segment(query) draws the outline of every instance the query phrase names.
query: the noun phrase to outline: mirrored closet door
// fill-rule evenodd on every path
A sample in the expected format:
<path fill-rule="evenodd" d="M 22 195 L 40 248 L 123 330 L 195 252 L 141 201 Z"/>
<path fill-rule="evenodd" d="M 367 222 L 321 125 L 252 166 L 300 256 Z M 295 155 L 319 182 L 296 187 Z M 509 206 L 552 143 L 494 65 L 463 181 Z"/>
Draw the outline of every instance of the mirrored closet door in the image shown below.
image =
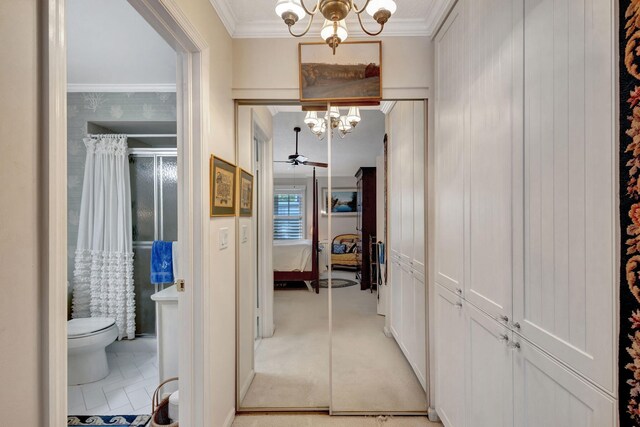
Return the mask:
<path fill-rule="evenodd" d="M 345 132 L 340 125 L 334 131 L 331 143 L 331 231 L 331 330 L 332 342 L 331 375 L 332 393 L 331 408 L 333 413 L 423 413 L 427 411 L 426 382 L 426 299 L 424 237 L 424 185 L 425 109 L 423 101 L 400 101 L 386 115 L 377 107 L 360 107 L 358 124 Z M 349 108 L 340 108 L 340 115 L 350 116 Z"/>

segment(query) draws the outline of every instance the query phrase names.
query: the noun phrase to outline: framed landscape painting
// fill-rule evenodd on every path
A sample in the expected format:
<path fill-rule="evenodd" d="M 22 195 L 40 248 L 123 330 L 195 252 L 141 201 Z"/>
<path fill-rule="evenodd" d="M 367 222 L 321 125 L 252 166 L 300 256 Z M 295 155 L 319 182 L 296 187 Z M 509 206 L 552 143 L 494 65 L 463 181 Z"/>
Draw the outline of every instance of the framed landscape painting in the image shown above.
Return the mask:
<path fill-rule="evenodd" d="M 224 160 L 212 155 L 210 162 L 210 216 L 214 217 L 219 216 L 236 216 L 236 190 L 237 180 L 236 175 L 237 171 L 236 166 Z"/>
<path fill-rule="evenodd" d="M 323 209 L 322 213 L 325 215 L 331 210 L 332 215 L 343 216 L 351 216 L 357 214 L 357 189 L 353 188 L 333 188 L 330 199 L 329 197 L 327 188 L 323 188 Z"/>
<path fill-rule="evenodd" d="M 252 216 L 253 206 L 253 175 L 240 168 L 239 169 L 239 216 Z"/>
<path fill-rule="evenodd" d="M 378 41 L 348 42 L 340 44 L 335 55 L 326 43 L 299 43 L 299 62 L 300 102 L 353 102 L 380 101 L 382 97 L 382 66 L 381 61 L 382 43 Z"/>

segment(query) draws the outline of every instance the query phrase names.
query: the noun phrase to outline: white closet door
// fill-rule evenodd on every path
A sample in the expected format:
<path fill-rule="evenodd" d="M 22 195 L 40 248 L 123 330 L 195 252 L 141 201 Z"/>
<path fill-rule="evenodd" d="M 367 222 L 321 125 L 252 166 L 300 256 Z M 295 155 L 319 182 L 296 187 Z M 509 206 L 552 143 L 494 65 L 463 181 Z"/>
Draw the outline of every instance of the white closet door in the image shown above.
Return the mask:
<path fill-rule="evenodd" d="M 465 395 L 464 344 L 465 321 L 463 311 L 463 302 L 461 298 L 440 285 L 436 285 L 436 291 L 434 307 L 435 311 L 434 320 L 438 326 L 435 330 L 434 344 L 435 353 L 435 406 L 437 414 L 446 427 L 464 427 Z"/>
<path fill-rule="evenodd" d="M 615 285 L 618 272 L 615 257 L 616 210 L 615 169 L 614 79 L 612 73 L 614 60 L 612 23 L 613 3 L 607 0 L 525 0 L 524 41 L 526 71 L 524 79 L 525 115 L 525 198 L 524 284 L 516 281 L 514 299 L 514 320 L 519 323 L 524 336 L 613 394 L 615 390 Z"/>
<path fill-rule="evenodd" d="M 413 103 L 413 121 L 414 125 L 413 134 L 413 234 L 413 253 L 412 266 L 417 273 L 425 274 L 425 174 L 424 176 L 426 159 L 425 158 L 425 106 L 424 102 L 417 101 Z"/>
<path fill-rule="evenodd" d="M 570 426 L 591 427 L 612 427 L 616 425 L 616 406 L 615 401 L 567 370 L 524 340 L 518 340 L 521 348 L 515 351 L 514 360 L 514 385 L 515 427 L 566 427 Z"/>
<path fill-rule="evenodd" d="M 402 277 L 401 282 L 402 293 L 401 298 L 401 310 L 402 324 L 399 344 L 409 362 L 412 364 L 414 363 L 415 348 L 415 315 L 413 281 L 413 276 L 411 268 L 407 265 L 401 262 L 400 268 Z"/>
<path fill-rule="evenodd" d="M 426 294 L 425 275 L 414 270 L 412 279 L 413 287 L 414 323 L 414 327 L 413 336 L 414 334 L 413 358 L 414 370 L 422 386 L 426 390 Z"/>
<path fill-rule="evenodd" d="M 410 265 L 413 263 L 413 245 L 414 241 L 413 226 L 413 208 L 414 204 L 413 179 L 413 161 L 414 157 L 413 136 L 414 123 L 413 108 L 413 103 L 409 102 L 401 102 L 396 105 L 396 108 L 400 107 L 401 131 L 399 141 L 401 157 L 400 159 L 401 197 L 401 215 L 402 225 L 401 234 L 402 238 L 401 249 L 401 260 Z"/>
<path fill-rule="evenodd" d="M 434 198 L 435 214 L 434 273 L 435 281 L 453 291 L 463 293 L 464 255 L 464 133 L 465 126 L 464 115 L 468 93 L 467 85 L 465 36 L 466 30 L 464 12 L 465 0 L 459 0 L 444 24 L 435 41 L 436 59 L 435 128 L 434 155 Z"/>
<path fill-rule="evenodd" d="M 514 119 L 522 110 L 514 110 L 514 52 L 523 48 L 515 43 L 513 36 L 514 29 L 513 16 L 519 2 L 515 0 L 474 0 L 467 2 L 468 25 L 469 57 L 469 139 L 468 178 L 469 228 L 468 289 L 465 294 L 468 300 L 496 318 L 510 318 L 512 309 L 513 263 L 512 249 L 513 235 L 521 231 L 514 229 L 514 205 L 513 192 L 521 190 L 513 188 L 514 176 L 521 172 L 522 159 L 514 159 L 514 151 L 520 142 L 521 131 L 513 126 L 520 121 Z"/>
<path fill-rule="evenodd" d="M 465 354 L 466 358 L 465 377 L 465 403 L 466 425 L 476 427 L 513 427 L 513 374 L 512 365 L 513 351 L 510 347 L 511 332 L 504 326 L 488 316 L 470 304 L 465 304 L 466 328 L 466 343 Z"/>
<path fill-rule="evenodd" d="M 402 319 L 401 315 L 402 311 L 402 277 L 399 259 L 396 257 L 392 257 L 390 264 L 390 269 L 389 274 L 391 291 L 390 314 L 390 327 L 392 335 L 394 336 L 397 342 L 400 342 L 402 327 Z"/>

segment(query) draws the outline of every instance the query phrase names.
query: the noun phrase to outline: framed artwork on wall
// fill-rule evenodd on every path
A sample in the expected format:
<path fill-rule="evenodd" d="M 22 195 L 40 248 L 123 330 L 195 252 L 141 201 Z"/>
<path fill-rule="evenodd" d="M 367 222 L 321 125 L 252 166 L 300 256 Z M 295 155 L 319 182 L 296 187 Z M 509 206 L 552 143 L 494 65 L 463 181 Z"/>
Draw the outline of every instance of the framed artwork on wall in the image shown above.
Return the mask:
<path fill-rule="evenodd" d="M 237 170 L 236 166 L 222 159 L 212 155 L 210 161 L 210 217 L 229 216 L 236 216 L 236 197 L 237 175 Z"/>
<path fill-rule="evenodd" d="M 326 216 L 329 211 L 329 207 L 333 216 L 352 216 L 357 214 L 357 201 L 358 193 L 356 188 L 332 188 L 331 198 L 328 195 L 328 188 L 324 187 L 322 190 L 323 203 L 322 208 L 322 214 Z"/>
<path fill-rule="evenodd" d="M 237 168 L 239 169 L 239 183 L 238 187 L 239 191 L 239 216 L 252 216 L 253 210 L 253 175 L 247 172 L 241 168 Z"/>
<path fill-rule="evenodd" d="M 300 102 L 376 102 L 382 100 L 382 41 L 359 41 L 357 42 L 346 42 L 341 44 L 335 55 L 326 43 L 299 43 L 299 68 Z"/>

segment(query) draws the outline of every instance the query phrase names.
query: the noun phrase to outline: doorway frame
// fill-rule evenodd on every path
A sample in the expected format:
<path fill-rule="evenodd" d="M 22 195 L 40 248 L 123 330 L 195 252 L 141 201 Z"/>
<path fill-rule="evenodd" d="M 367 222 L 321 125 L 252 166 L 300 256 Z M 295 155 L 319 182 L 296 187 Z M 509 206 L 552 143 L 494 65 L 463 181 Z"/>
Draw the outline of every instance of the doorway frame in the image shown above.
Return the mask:
<path fill-rule="evenodd" d="M 204 238 L 209 222 L 204 207 L 208 205 L 208 158 L 205 139 L 209 112 L 209 46 L 173 0 L 127 0 L 177 53 L 177 83 L 176 87 L 178 124 L 178 174 L 179 250 L 183 253 L 182 276 L 187 284 L 185 292 L 179 296 L 179 315 L 182 332 L 180 339 L 180 390 L 182 395 L 181 418 L 185 425 L 202 426 L 211 416 L 211 405 L 203 404 L 211 400 L 210 359 L 204 355 L 211 345 L 209 316 L 205 306 L 210 297 L 210 292 L 204 284 L 205 278 L 209 277 L 209 266 L 204 261 L 209 253 L 209 241 Z M 40 178 L 43 190 L 41 225 L 43 238 L 40 254 L 44 268 L 41 277 L 42 287 L 43 375 L 44 381 L 42 395 L 43 425 L 54 427 L 66 424 L 67 410 L 67 251 L 67 87 L 66 0 L 48 0 L 42 12 L 43 47 L 42 60 L 43 88 L 41 166 L 43 171 Z"/>

